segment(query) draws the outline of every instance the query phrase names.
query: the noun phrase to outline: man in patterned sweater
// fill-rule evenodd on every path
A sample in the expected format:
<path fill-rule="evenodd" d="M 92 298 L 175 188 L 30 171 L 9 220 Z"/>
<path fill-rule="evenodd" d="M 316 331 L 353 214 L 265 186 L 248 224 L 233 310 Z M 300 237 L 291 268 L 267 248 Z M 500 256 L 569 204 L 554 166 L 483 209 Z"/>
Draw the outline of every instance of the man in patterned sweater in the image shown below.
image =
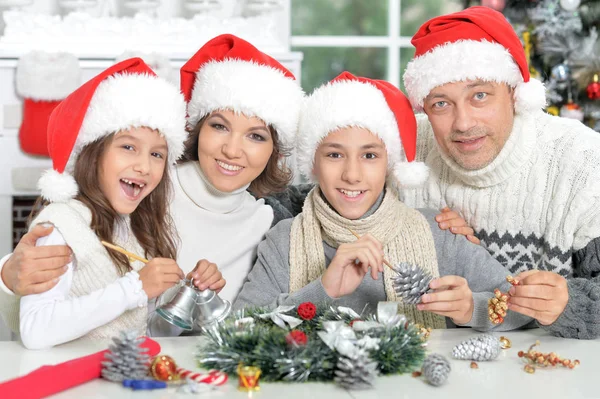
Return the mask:
<path fill-rule="evenodd" d="M 458 211 L 475 230 L 483 245 L 513 274 L 520 273 L 521 285 L 511 289 L 509 309 L 534 317 L 540 326 L 556 336 L 588 339 L 600 336 L 600 172 L 600 135 L 576 121 L 548 115 L 542 111 L 545 101 L 545 92 L 540 82 L 530 78 L 526 57 L 517 35 L 501 13 L 482 7 L 472 7 L 461 12 L 435 18 L 425 23 L 412 39 L 416 52 L 404 75 L 405 85 L 414 108 L 425 112 L 419 119 L 417 158 L 427 163 L 432 171 L 424 188 L 403 191 L 400 196 L 406 204 L 416 207 L 440 208 L 446 206 Z"/>

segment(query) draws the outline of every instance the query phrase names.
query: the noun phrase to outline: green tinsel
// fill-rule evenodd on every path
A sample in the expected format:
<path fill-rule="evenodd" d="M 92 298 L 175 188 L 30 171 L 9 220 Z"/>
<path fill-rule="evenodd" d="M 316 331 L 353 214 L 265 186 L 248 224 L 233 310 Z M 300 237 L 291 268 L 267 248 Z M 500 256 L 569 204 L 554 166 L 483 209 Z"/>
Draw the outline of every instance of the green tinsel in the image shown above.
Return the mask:
<path fill-rule="evenodd" d="M 199 347 L 197 358 L 199 367 L 207 369 L 216 369 L 235 375 L 238 364 L 257 366 L 262 370 L 261 377 L 262 381 L 283 381 L 294 382 L 317 381 L 333 381 L 340 354 L 326 345 L 317 334 L 325 321 L 342 321 L 347 324 L 355 320 L 367 320 L 366 316 L 357 318 L 342 312 L 337 308 L 326 304 L 317 305 L 316 316 L 311 320 L 305 320 L 294 329 L 304 332 L 308 338 L 307 345 L 298 347 L 288 344 L 286 337 L 289 331 L 278 326 L 270 319 L 263 319 L 258 316 L 267 313 L 268 309 L 260 308 L 246 309 L 232 315 L 213 331 L 207 334 L 208 342 Z M 354 331 L 358 340 L 366 335 L 372 338 L 380 338 L 379 348 L 369 350 L 369 357 L 378 363 L 378 369 L 381 374 L 402 374 L 419 369 L 425 357 L 425 350 L 419 329 L 412 324 L 403 322 L 399 325 L 371 329 L 366 331 Z M 285 314 L 298 317 L 295 308 Z M 248 323 L 249 317 L 254 321 Z"/>

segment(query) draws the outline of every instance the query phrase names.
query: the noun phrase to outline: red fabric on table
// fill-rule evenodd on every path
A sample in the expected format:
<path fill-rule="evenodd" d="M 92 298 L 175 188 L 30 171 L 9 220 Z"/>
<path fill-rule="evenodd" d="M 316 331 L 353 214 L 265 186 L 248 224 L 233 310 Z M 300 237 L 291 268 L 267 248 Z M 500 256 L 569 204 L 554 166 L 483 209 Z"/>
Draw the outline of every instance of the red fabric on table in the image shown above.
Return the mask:
<path fill-rule="evenodd" d="M 5 399 L 19 398 L 20 399 L 33 399 L 42 398 L 55 394 L 100 377 L 102 368 L 102 363 L 108 350 L 105 350 L 83 357 L 75 359 L 55 365 L 49 365 L 43 366 L 25 375 L 0 384 L 0 398 Z M 152 357 L 160 353 L 160 345 L 155 341 L 147 337 L 140 347 L 148 348 L 148 354 Z"/>

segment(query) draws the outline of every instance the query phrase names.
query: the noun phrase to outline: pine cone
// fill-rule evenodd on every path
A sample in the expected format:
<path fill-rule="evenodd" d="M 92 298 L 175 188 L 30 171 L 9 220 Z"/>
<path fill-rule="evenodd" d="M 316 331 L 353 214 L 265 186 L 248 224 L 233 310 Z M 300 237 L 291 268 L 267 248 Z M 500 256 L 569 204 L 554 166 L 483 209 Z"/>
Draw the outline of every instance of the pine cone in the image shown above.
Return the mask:
<path fill-rule="evenodd" d="M 416 304 L 420 302 L 421 296 L 431 291 L 429 284 L 433 278 L 431 275 L 416 265 L 412 265 L 406 262 L 402 262 L 393 267 L 397 274 L 393 279 L 393 286 L 396 293 L 403 298 L 404 303 L 411 304 Z"/>
<path fill-rule="evenodd" d="M 423 363 L 422 368 L 422 373 L 430 384 L 435 386 L 439 386 L 444 383 L 447 379 L 451 370 L 450 362 L 443 356 L 438 354 L 432 354 L 427 357 Z"/>
<path fill-rule="evenodd" d="M 365 350 L 361 349 L 357 349 L 356 353 L 352 357 L 340 356 L 335 373 L 334 381 L 344 388 L 353 390 L 364 389 L 372 387 L 374 380 L 378 373 L 377 370 L 377 362 L 371 360 Z"/>
<path fill-rule="evenodd" d="M 110 352 L 105 355 L 106 361 L 102 362 L 102 377 L 111 381 L 120 382 L 126 379 L 145 379 L 148 374 L 149 355 L 146 354 L 147 348 L 140 348 L 140 343 L 143 342 L 143 338 L 137 338 L 137 334 L 133 331 L 121 332 L 118 337 L 113 337 L 113 343 L 109 348 Z"/>
<path fill-rule="evenodd" d="M 487 334 L 483 334 L 476 337 L 464 341 L 453 348 L 452 356 L 457 359 L 465 360 L 484 361 L 492 360 L 498 357 L 501 350 L 501 344 L 498 338 L 492 335 Z"/>

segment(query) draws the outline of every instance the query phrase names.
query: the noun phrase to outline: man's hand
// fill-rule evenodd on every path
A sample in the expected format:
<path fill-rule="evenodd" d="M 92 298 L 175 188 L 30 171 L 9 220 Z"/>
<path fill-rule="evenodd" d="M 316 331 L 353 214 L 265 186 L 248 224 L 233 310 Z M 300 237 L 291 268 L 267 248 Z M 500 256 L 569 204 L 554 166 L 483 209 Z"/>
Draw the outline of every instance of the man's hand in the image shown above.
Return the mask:
<path fill-rule="evenodd" d="M 340 245 L 335 255 L 327 269 L 321 278 L 322 284 L 327 294 L 333 298 L 338 298 L 353 293 L 362 281 L 371 267 L 371 276 L 375 281 L 378 277 L 378 273 L 383 272 L 383 249 L 382 244 L 369 234 L 365 234 L 361 238 L 354 242 Z"/>
<path fill-rule="evenodd" d="M 438 223 L 440 229 L 445 230 L 449 229 L 454 234 L 463 235 L 471 242 L 478 245 L 480 244 L 480 240 L 474 235 L 474 231 L 471 227 L 467 225 L 466 221 L 456 212 L 447 207 L 446 207 L 441 210 L 441 213 L 437 215 L 435 219 Z"/>
<path fill-rule="evenodd" d="M 209 288 L 217 293 L 219 293 L 225 285 L 226 281 L 223 277 L 216 264 L 210 262 L 204 259 L 198 261 L 196 267 L 186 276 L 189 280 L 193 278 L 193 283 L 198 289 L 203 290 Z"/>
<path fill-rule="evenodd" d="M 36 241 L 40 238 L 49 235 L 54 227 L 45 227 L 38 225 L 22 237 L 13 254 L 4 265 L 1 272 L 1 277 L 7 288 L 17 295 L 22 296 L 41 293 L 48 291 L 58 283 L 59 277 L 67 271 L 67 264 L 71 262 L 71 250 L 67 245 L 44 246 L 36 247 Z"/>
<path fill-rule="evenodd" d="M 446 276 L 431 280 L 430 286 L 435 292 L 423 295 L 421 299 L 421 303 L 417 304 L 417 309 L 423 311 L 428 311 L 446 317 L 450 317 L 454 323 L 461 325 L 471 321 L 474 307 L 473 296 L 467 282 L 463 277 L 455 276 Z"/>
<path fill-rule="evenodd" d="M 555 322 L 565 309 L 569 299 L 569 295 L 567 283 L 565 278 L 556 273 L 545 271 L 531 270 L 514 277 L 519 281 L 519 285 L 511 287 L 509 291 L 508 309 L 536 319 L 541 325 L 549 325 Z"/>

